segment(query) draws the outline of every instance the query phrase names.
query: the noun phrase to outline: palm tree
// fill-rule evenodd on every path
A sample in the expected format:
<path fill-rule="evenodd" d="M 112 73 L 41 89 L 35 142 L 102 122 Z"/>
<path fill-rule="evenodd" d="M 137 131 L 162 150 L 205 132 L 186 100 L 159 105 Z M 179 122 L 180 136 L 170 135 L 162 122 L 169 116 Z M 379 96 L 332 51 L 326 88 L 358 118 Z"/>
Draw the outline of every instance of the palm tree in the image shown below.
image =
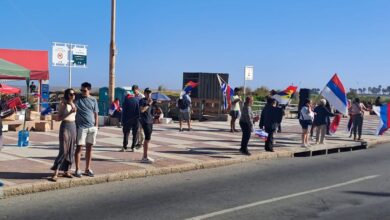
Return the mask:
<path fill-rule="evenodd" d="M 368 87 L 368 92 L 371 93 L 372 93 L 372 87 Z"/>

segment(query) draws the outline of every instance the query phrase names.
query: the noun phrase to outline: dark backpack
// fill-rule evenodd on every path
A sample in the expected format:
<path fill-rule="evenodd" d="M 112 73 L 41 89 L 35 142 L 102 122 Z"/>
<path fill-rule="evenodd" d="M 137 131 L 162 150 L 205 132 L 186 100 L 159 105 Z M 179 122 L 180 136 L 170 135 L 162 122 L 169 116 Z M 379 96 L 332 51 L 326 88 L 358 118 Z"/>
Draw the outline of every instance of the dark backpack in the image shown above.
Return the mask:
<path fill-rule="evenodd" d="M 184 97 L 178 100 L 178 105 L 180 109 L 184 110 L 188 108 L 189 106 L 189 104 L 187 98 L 186 98 L 183 96 Z"/>

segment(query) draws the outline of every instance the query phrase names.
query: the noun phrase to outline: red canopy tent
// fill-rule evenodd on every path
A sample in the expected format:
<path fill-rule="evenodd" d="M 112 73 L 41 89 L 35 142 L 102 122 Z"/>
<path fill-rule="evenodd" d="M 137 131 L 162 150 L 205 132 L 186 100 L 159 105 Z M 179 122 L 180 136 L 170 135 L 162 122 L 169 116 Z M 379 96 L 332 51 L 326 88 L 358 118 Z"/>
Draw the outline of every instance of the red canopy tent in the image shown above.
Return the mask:
<path fill-rule="evenodd" d="M 0 84 L 0 93 L 5 94 L 17 94 L 21 93 L 21 89 L 14 87 L 12 87 L 8 85 L 4 84 Z"/>
<path fill-rule="evenodd" d="M 39 80 L 39 91 L 41 90 L 42 80 L 49 80 L 48 57 L 48 51 L 36 50 L 27 50 L 5 49 L 0 49 L 0 59 L 4 60 L 23 67 L 30 70 L 30 78 L 21 77 L 5 75 L 0 75 L 0 79 L 12 79 L 27 80 L 27 88 L 30 80 Z M 40 103 L 39 105 L 40 100 L 38 100 L 38 107 L 40 111 Z M 28 92 L 27 95 L 28 98 Z"/>
<path fill-rule="evenodd" d="M 34 50 L 26 50 L 4 49 L 0 49 L 0 58 L 13 63 L 24 67 L 27 69 L 31 70 L 30 76 L 30 80 L 49 80 L 48 59 L 48 51 Z M 8 76 L 0 76 L 1 79 L 24 79 L 18 77 Z"/>

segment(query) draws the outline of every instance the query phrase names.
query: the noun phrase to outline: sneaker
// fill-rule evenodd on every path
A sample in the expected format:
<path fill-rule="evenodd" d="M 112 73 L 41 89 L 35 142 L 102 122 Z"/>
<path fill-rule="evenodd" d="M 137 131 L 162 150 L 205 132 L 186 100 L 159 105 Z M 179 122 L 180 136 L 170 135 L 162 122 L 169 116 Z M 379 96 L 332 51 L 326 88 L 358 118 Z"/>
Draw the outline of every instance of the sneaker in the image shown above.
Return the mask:
<path fill-rule="evenodd" d="M 140 162 L 142 163 L 146 163 L 150 164 L 154 162 L 154 159 L 153 159 L 149 157 L 145 158 L 142 158 Z"/>
<path fill-rule="evenodd" d="M 94 174 L 92 170 L 90 169 L 88 170 L 83 174 L 90 177 L 94 177 Z"/>
<path fill-rule="evenodd" d="M 135 145 L 136 150 L 137 149 L 140 149 L 142 145 L 143 144 L 139 143 Z"/>
<path fill-rule="evenodd" d="M 73 175 L 76 177 L 81 178 L 82 176 L 82 174 L 80 170 L 76 170 L 75 174 Z"/>
<path fill-rule="evenodd" d="M 306 148 L 308 146 L 305 144 L 301 144 L 301 147 Z"/>
<path fill-rule="evenodd" d="M 123 147 L 122 147 L 120 151 L 121 152 L 126 152 L 127 149 Z"/>

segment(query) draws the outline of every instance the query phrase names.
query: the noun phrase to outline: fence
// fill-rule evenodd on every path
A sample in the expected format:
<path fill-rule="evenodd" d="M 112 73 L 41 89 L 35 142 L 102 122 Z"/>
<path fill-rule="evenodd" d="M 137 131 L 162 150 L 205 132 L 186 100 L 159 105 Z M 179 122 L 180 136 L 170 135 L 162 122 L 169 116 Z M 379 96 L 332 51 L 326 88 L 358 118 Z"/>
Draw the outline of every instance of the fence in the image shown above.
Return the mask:
<path fill-rule="evenodd" d="M 298 104 L 290 104 L 286 107 L 285 112 L 285 117 L 288 118 L 297 118 L 298 116 Z M 253 111 L 255 115 L 260 115 L 260 114 L 266 103 L 267 102 L 258 101 L 254 101 L 252 107 L 252 111 Z"/>

